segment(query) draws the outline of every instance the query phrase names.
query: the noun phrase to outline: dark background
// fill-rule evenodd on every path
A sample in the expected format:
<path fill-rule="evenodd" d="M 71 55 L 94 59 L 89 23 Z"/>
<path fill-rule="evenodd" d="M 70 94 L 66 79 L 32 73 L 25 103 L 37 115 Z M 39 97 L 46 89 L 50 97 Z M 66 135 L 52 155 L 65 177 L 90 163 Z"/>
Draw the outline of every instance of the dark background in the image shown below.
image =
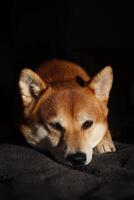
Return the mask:
<path fill-rule="evenodd" d="M 18 123 L 18 112 L 20 108 L 18 103 L 20 99 L 18 89 L 18 81 L 20 70 L 26 66 L 28 66 L 33 69 L 42 61 L 45 59 L 50 59 L 55 57 L 67 59 L 81 64 L 92 76 L 105 66 L 109 64 L 113 67 L 114 75 L 114 82 L 109 105 L 110 109 L 110 113 L 109 117 L 112 134 L 116 140 L 132 143 L 134 142 L 134 119 L 133 115 L 134 109 L 134 77 L 133 73 L 134 57 L 134 32 L 133 28 L 134 24 L 134 17 L 133 6 L 127 2 L 123 3 L 108 3 L 103 5 L 101 1 L 96 3 L 94 2 L 86 4 L 84 1 L 80 3 L 65 1 L 60 2 L 44 1 L 44 3 L 31 1 L 5 1 L 0 7 L 0 104 L 1 108 L 0 119 L 1 132 L 0 137 L 0 142 L 9 143 L 20 143 L 22 140 L 19 133 L 16 128 L 16 124 Z"/>

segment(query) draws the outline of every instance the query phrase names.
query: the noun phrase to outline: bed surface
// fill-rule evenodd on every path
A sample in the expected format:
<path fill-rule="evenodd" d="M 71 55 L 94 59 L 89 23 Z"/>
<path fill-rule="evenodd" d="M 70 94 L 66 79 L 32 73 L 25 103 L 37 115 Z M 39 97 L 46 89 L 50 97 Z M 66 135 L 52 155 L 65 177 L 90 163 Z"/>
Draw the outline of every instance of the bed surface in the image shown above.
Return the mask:
<path fill-rule="evenodd" d="M 9 144 L 1 144 L 0 147 L 0 199 L 13 199 L 26 200 L 33 199 L 31 200 L 64 199 L 94 199 L 92 200 L 100 199 L 104 200 L 125 199 L 134 199 L 134 145 L 130 144 L 116 143 L 117 152 L 113 153 L 109 153 L 101 155 L 97 154 L 94 154 L 92 162 L 87 166 L 83 168 L 77 169 L 73 169 L 62 165 L 56 162 L 49 157 L 29 147 L 26 147 Z"/>

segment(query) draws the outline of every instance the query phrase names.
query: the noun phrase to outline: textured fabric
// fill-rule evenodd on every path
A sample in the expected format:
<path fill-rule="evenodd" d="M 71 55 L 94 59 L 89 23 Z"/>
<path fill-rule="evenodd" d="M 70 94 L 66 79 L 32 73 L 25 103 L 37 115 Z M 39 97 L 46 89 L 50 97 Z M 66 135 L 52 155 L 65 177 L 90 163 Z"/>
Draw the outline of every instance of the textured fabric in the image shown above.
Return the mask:
<path fill-rule="evenodd" d="M 50 158 L 43 154 L 35 150 L 28 147 L 24 147 L 15 145 L 3 144 L 0 145 L 0 199 L 9 199 L 26 200 L 33 199 L 31 200 L 63 199 L 94 199 L 92 200 L 100 199 L 104 200 L 125 199 L 134 199 L 134 145 L 126 144 L 120 144 L 116 144 L 117 148 L 117 152 L 113 153 L 109 153 L 101 155 L 97 154 L 94 154 L 92 162 L 87 166 L 83 168 L 77 169 L 73 169 L 62 165 L 54 161 Z"/>

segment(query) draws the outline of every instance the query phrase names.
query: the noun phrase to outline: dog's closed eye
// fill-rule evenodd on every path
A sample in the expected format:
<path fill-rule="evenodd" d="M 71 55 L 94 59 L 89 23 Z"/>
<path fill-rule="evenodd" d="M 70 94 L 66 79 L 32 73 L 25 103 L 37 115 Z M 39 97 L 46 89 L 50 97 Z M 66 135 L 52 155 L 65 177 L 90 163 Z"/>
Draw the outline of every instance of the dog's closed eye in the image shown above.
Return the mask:
<path fill-rule="evenodd" d="M 93 121 L 91 120 L 86 120 L 82 125 L 82 129 L 86 129 L 90 128 L 93 124 Z"/>
<path fill-rule="evenodd" d="M 50 122 L 49 124 L 51 127 L 52 128 L 58 131 L 63 132 L 66 130 L 61 126 L 62 125 L 58 122 Z"/>

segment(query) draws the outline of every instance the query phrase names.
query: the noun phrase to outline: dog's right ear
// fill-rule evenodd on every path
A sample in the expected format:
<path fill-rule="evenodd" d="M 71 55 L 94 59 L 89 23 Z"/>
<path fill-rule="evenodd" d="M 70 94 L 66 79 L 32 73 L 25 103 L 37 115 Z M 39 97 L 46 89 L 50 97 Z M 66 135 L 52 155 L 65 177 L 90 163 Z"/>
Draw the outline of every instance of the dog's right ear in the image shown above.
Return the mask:
<path fill-rule="evenodd" d="M 27 116 L 33 107 L 37 100 L 40 96 L 42 91 L 43 90 L 47 88 L 47 84 L 34 72 L 31 70 L 27 68 L 26 68 L 22 70 L 20 75 L 19 84 L 20 92 L 22 99 L 24 107 L 24 112 L 26 116 Z"/>

